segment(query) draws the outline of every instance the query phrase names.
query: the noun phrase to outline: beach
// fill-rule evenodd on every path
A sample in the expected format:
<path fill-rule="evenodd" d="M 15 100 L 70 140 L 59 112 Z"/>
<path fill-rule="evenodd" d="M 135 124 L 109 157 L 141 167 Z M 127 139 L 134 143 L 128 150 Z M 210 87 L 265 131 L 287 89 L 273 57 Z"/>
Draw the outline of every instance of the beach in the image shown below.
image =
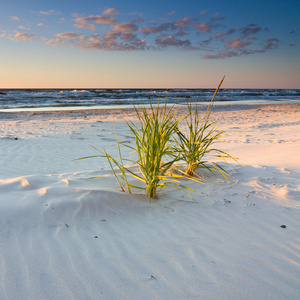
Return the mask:
<path fill-rule="evenodd" d="M 100 154 L 93 147 L 103 150 L 103 146 L 113 157 L 118 157 L 114 123 L 120 139 L 130 133 L 124 119 L 136 120 L 134 109 L 100 109 L 96 110 L 0 112 L 0 218 L 0 299 L 183 299 L 300 299 L 300 103 L 218 105 L 213 108 L 211 119 L 229 134 L 218 144 L 219 148 L 238 158 L 238 162 L 229 161 L 228 171 L 232 176 L 229 183 L 222 178 L 205 174 L 205 184 L 185 181 L 185 185 L 202 193 L 193 195 L 196 201 L 191 201 L 189 197 L 180 191 L 169 188 L 160 190 L 157 200 L 150 201 L 143 191 L 135 190 L 132 195 L 121 191 L 105 158 L 75 159 Z M 178 112 L 180 116 L 187 108 L 181 107 Z M 107 175 L 96 179 L 87 178 L 101 175 Z M 200 110 L 205 111 L 205 105 Z"/>

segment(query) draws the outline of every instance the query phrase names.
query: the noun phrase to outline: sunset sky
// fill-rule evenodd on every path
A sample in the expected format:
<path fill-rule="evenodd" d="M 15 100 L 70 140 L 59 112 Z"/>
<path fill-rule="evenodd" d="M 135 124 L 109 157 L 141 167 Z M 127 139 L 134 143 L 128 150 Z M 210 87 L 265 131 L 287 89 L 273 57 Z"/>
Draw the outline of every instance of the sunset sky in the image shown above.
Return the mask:
<path fill-rule="evenodd" d="M 223 75 L 227 75 L 223 87 L 234 88 L 300 88 L 300 0 L 254 0 L 250 1 L 234 0 L 189 0 L 143 1 L 139 0 L 71 1 L 11 0 L 0 3 L 0 88 L 188 88 L 198 88 L 215 87 Z"/>

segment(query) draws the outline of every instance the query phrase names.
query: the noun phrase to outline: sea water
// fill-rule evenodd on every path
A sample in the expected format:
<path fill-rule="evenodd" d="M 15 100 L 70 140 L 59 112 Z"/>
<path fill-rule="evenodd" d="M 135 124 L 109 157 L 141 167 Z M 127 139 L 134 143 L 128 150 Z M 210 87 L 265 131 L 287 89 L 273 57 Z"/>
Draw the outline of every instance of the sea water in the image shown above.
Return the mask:
<path fill-rule="evenodd" d="M 131 106 L 134 104 L 148 104 L 150 100 L 154 104 L 167 100 L 167 103 L 172 104 L 185 105 L 187 101 L 200 103 L 202 104 L 209 103 L 214 93 L 215 89 L 0 89 L 0 111 L 17 110 L 26 110 L 37 109 L 41 110 L 64 109 L 62 108 L 71 109 L 95 108 L 102 107 L 118 107 Z M 219 104 L 238 103 L 250 104 L 257 103 L 263 103 L 286 102 L 290 103 L 300 101 L 300 89 L 220 89 L 215 98 L 215 103 Z"/>

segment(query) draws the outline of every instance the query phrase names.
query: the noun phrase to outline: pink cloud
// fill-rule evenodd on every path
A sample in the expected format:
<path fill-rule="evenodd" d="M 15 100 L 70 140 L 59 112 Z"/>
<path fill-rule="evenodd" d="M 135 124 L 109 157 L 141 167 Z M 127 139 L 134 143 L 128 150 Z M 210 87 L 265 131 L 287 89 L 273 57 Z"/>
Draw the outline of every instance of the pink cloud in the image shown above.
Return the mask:
<path fill-rule="evenodd" d="M 86 43 L 80 47 L 83 49 L 90 49 L 99 50 L 103 50 L 103 46 L 102 48 L 101 43 L 97 42 L 89 42 L 91 43 Z"/>
<path fill-rule="evenodd" d="M 82 34 L 78 36 L 78 39 L 81 40 L 85 40 L 87 37 L 83 34 Z"/>
<path fill-rule="evenodd" d="M 116 15 L 120 14 L 120 12 L 114 8 L 109 8 L 105 10 L 101 13 L 104 15 Z"/>
<path fill-rule="evenodd" d="M 215 54 L 205 55 L 204 58 L 207 59 L 221 59 L 239 56 L 246 55 L 250 55 L 264 53 L 268 51 L 272 50 L 278 47 L 280 41 L 276 38 L 270 38 L 266 41 L 264 46 L 260 49 L 246 49 L 245 47 L 251 44 L 253 40 L 256 40 L 253 38 L 249 38 L 248 41 L 242 41 L 238 38 L 236 38 L 226 43 L 226 47 L 228 48 L 235 49 L 234 51 L 232 50 L 219 51 L 219 52 Z"/>
<path fill-rule="evenodd" d="M 121 39 L 126 42 L 130 42 L 135 40 L 137 38 L 135 34 L 130 33 L 126 32 L 128 33 L 122 33 L 120 36 Z"/>
<path fill-rule="evenodd" d="M 10 16 L 10 19 L 14 21 L 20 21 L 21 19 L 16 16 Z"/>
<path fill-rule="evenodd" d="M 148 27 L 142 27 L 144 28 L 140 30 L 140 31 L 145 34 L 150 34 L 162 32 L 168 30 L 170 28 L 170 24 L 169 23 L 165 23 L 158 26 Z"/>
<path fill-rule="evenodd" d="M 272 50 L 278 47 L 279 45 L 279 40 L 276 38 L 269 38 L 266 43 L 264 47 L 264 50 Z"/>
<path fill-rule="evenodd" d="M 189 18 L 188 17 L 184 17 L 184 18 L 179 19 L 172 23 L 172 28 L 184 28 L 188 26 L 191 22 L 192 20 Z"/>
<path fill-rule="evenodd" d="M 166 38 L 164 39 L 162 35 L 160 33 L 155 41 L 158 46 L 161 47 L 173 46 L 180 47 L 187 46 L 185 47 L 191 46 L 191 42 L 188 40 L 184 40 L 178 39 L 177 40 L 175 36 L 170 35 Z"/>
<path fill-rule="evenodd" d="M 74 32 L 68 32 L 64 33 L 59 33 L 55 35 L 56 37 L 70 39 L 77 39 L 78 35 Z"/>
<path fill-rule="evenodd" d="M 86 23 L 91 22 L 91 21 L 96 23 L 97 24 L 112 24 L 117 23 L 117 20 L 115 18 L 111 17 L 105 17 L 97 15 L 95 16 L 92 15 L 88 17 L 80 17 L 75 19 L 74 21 L 77 23 Z"/>
<path fill-rule="evenodd" d="M 212 21 L 220 21 L 226 19 L 226 17 L 222 16 L 221 17 L 218 11 L 217 13 L 213 14 L 213 16 L 211 18 Z"/>
<path fill-rule="evenodd" d="M 238 30 L 235 28 L 230 28 L 227 32 L 227 33 L 225 34 L 230 35 L 236 32 Z"/>
<path fill-rule="evenodd" d="M 74 24 L 73 26 L 77 28 L 87 28 L 92 31 L 95 31 L 96 30 L 96 26 L 93 24 Z"/>
<path fill-rule="evenodd" d="M 224 36 L 224 34 L 219 32 L 217 33 L 216 33 L 215 37 L 218 38 L 220 38 Z"/>
<path fill-rule="evenodd" d="M 228 48 L 232 48 L 241 49 L 251 44 L 252 40 L 245 41 L 241 41 L 239 38 L 235 38 L 231 41 L 228 41 L 225 46 Z"/>
<path fill-rule="evenodd" d="M 107 33 L 103 34 L 103 38 L 107 40 L 114 40 L 122 33 L 115 31 L 108 31 L 110 32 L 105 32 Z"/>
<path fill-rule="evenodd" d="M 113 30 L 116 31 L 122 31 L 129 32 L 133 32 L 138 30 L 138 26 L 137 25 L 130 22 L 125 23 L 119 24 L 118 24 L 114 26 Z"/>
<path fill-rule="evenodd" d="M 261 27 L 255 24 L 250 24 L 246 26 L 241 29 L 242 37 L 243 38 L 247 37 L 247 36 L 256 34 L 260 31 L 262 30 Z"/>
<path fill-rule="evenodd" d="M 123 40 L 119 42 L 115 39 L 107 40 L 94 39 L 90 39 L 90 42 L 82 44 L 80 47 L 83 49 L 90 49 L 106 51 L 133 51 L 144 50 L 144 49 L 146 45 L 145 40 L 141 40 L 139 39 L 134 35 L 130 33 L 124 33 L 119 37 Z"/>
<path fill-rule="evenodd" d="M 91 17 L 79 17 L 73 20 L 77 23 L 87 23 L 93 20 L 93 16 L 89 16 Z"/>
<path fill-rule="evenodd" d="M 96 37 L 93 37 L 93 36 L 88 39 L 90 42 L 96 43 L 100 43 L 103 42 L 100 38 Z"/>
<path fill-rule="evenodd" d="M 196 23 L 194 26 L 194 27 L 198 32 L 199 33 L 207 33 L 211 32 L 212 28 L 210 24 L 206 23 Z"/>
<path fill-rule="evenodd" d="M 233 51 L 221 51 L 216 54 L 205 55 L 204 58 L 205 59 L 221 59 L 233 57 L 239 56 L 239 54 L 237 52 Z"/>
<path fill-rule="evenodd" d="M 14 37 L 15 40 L 19 40 L 22 39 L 24 41 L 31 41 L 37 39 L 38 39 L 38 35 L 29 34 L 23 33 L 16 33 Z"/>
<path fill-rule="evenodd" d="M 56 38 L 58 39 L 51 39 L 46 42 L 46 44 L 49 44 L 53 46 L 54 47 L 56 47 L 58 45 L 63 45 L 65 46 L 69 44 L 69 42 L 61 40 L 62 39 Z"/>
<path fill-rule="evenodd" d="M 48 15 L 59 14 L 61 13 L 53 10 L 48 10 L 50 11 L 40 11 L 37 13 L 44 15 Z"/>

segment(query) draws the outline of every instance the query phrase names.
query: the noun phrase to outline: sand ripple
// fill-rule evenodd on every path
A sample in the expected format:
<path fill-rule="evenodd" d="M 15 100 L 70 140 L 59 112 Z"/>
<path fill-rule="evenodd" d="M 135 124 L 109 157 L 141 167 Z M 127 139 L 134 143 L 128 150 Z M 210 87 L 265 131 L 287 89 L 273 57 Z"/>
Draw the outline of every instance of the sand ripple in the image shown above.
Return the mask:
<path fill-rule="evenodd" d="M 215 194 L 211 202 L 201 198 L 200 205 L 172 200 L 172 190 L 167 193 L 171 198 L 161 197 L 159 204 L 153 201 L 150 211 L 148 199 L 144 196 L 132 196 L 102 188 L 97 190 L 97 182 L 85 181 L 81 173 L 74 175 L 68 174 L 56 176 L 32 176 L 1 181 L 0 190 L 3 197 L 0 203 L 1 241 L 0 267 L 2 271 L 0 299 L 119 299 L 187 299 L 191 298 L 212 299 L 260 299 L 264 298 L 297 299 L 300 283 L 299 275 L 300 255 L 298 232 L 300 223 L 298 217 L 299 207 L 278 205 L 266 197 L 264 205 L 260 200 L 273 190 L 264 186 L 266 179 L 258 179 L 250 186 L 257 191 L 248 197 L 249 188 L 240 179 L 234 188 L 240 193 L 233 193 L 229 185 L 220 183 L 220 191 Z M 221 201 L 221 194 L 231 201 Z M 20 198 L 15 200 L 16 190 Z M 279 226 L 285 223 L 285 230 Z M 7 206 L 7 201 L 15 202 Z M 208 185 L 207 194 L 212 186 Z"/>

